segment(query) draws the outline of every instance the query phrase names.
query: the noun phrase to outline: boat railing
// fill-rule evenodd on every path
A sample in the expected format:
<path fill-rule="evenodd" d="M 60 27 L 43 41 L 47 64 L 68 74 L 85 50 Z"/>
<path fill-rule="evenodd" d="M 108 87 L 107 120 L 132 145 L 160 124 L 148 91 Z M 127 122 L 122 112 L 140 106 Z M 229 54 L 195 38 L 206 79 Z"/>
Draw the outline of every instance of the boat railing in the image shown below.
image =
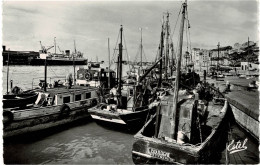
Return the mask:
<path fill-rule="evenodd" d="M 66 76 L 57 76 L 53 77 L 47 77 L 46 79 L 46 83 L 49 84 L 54 84 L 54 81 L 57 80 L 61 80 L 65 82 L 66 82 Z M 39 84 L 40 80 L 44 80 L 44 77 L 36 77 L 32 79 L 32 89 L 36 88 L 34 87 L 39 87 Z M 35 80 L 38 80 L 38 83 L 37 81 L 35 85 Z"/>

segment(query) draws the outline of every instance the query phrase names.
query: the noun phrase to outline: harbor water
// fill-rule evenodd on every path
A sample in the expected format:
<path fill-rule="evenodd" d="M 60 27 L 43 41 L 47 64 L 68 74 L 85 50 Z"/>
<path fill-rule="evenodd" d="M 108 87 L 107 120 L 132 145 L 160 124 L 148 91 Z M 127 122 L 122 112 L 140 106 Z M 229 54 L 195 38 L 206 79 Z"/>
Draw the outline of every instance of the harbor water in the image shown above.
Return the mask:
<path fill-rule="evenodd" d="M 123 130 L 118 130 L 101 126 L 97 124 L 89 118 L 77 123 L 66 125 L 60 127 L 31 134 L 25 138 L 11 139 L 4 142 L 4 154 L 3 156 L 5 164 L 85 164 L 133 164 L 131 153 L 134 133 L 128 133 Z M 235 140 L 235 143 L 239 141 L 242 143 L 246 140 L 244 144 L 246 146 L 245 150 L 228 155 L 230 163 L 258 163 L 259 161 L 258 142 L 251 138 L 246 132 L 236 125 L 233 125 L 231 130 L 230 141 Z M 24 90 L 32 88 L 32 79 L 38 77 L 43 77 L 44 73 L 44 66 L 10 66 L 9 71 L 9 79 L 13 81 L 13 86 L 19 86 Z M 73 73 L 73 66 L 53 66 L 48 68 L 48 77 L 56 76 L 60 77 L 61 76 L 65 77 L 69 73 Z M 6 93 L 6 74 L 7 68 L 3 66 L 3 93 Z M 226 153 L 224 149 L 221 157 L 217 163 L 225 163 L 226 161 L 225 157 Z M 36 78 L 35 83 L 38 82 Z M 232 148 L 231 143 L 230 148 Z"/>

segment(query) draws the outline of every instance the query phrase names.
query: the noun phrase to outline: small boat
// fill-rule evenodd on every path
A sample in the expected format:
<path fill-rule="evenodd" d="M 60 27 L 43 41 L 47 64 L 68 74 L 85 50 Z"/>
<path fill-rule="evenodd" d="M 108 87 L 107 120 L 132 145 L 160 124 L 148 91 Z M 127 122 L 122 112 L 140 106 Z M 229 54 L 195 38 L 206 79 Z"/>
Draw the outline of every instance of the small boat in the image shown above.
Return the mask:
<path fill-rule="evenodd" d="M 151 101 L 150 92 L 148 88 L 148 84 L 144 83 L 144 75 L 137 82 L 129 81 L 128 80 L 124 83 L 122 83 L 122 42 L 122 37 L 119 46 L 119 52 L 118 73 L 119 71 L 118 78 L 118 84 L 117 88 L 111 89 L 111 94 L 105 96 L 102 103 L 94 107 L 89 109 L 89 112 L 91 116 L 95 121 L 105 123 L 112 123 L 118 125 L 125 126 L 130 129 L 139 127 L 140 129 L 144 123 L 149 117 L 152 113 L 148 107 L 148 103 Z M 121 25 L 120 32 L 121 36 L 122 36 L 123 28 Z"/>
<path fill-rule="evenodd" d="M 228 103 L 220 92 L 208 84 L 206 83 L 198 83 L 195 89 L 180 88 L 181 84 L 180 72 L 181 64 L 183 34 L 184 22 L 186 14 L 187 1 L 185 1 L 182 6 L 182 11 L 181 34 L 180 33 L 178 56 L 176 71 L 177 73 L 173 88 L 162 93 L 164 93 L 160 98 L 149 105 L 149 108 L 156 110 L 156 113 L 151 118 L 135 136 L 132 149 L 132 159 L 135 164 L 188 164 L 211 163 L 216 163 L 220 156 L 226 145 L 228 132 L 229 123 L 231 119 L 232 112 Z"/>
<path fill-rule="evenodd" d="M 33 104 L 36 100 L 38 96 L 38 93 L 33 92 L 29 93 L 24 93 L 24 92 L 20 94 L 9 94 L 3 95 L 3 101 L 2 99 L 3 104 L 3 108 L 9 108 L 20 107 L 24 107 L 28 105 L 29 104 Z M 16 88 L 15 86 L 14 88 Z"/>

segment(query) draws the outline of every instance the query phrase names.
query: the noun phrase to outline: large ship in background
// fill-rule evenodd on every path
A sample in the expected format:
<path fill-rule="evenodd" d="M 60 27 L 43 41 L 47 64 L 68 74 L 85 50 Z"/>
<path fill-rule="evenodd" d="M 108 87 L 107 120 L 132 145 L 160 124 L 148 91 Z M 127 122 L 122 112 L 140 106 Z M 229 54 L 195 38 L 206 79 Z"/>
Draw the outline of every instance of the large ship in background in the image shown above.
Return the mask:
<path fill-rule="evenodd" d="M 75 51 L 72 53 L 71 54 L 70 50 L 65 50 L 65 54 L 58 46 L 60 53 L 57 53 L 56 48 L 57 48 L 56 43 L 55 36 L 54 41 L 54 45 L 47 48 L 46 47 L 42 45 L 41 41 L 40 40 L 41 49 L 39 52 L 39 58 L 35 58 L 31 60 L 30 65 L 45 65 L 45 59 L 48 66 L 49 65 L 86 65 L 87 63 L 87 59 L 83 58 L 83 53 L 79 51 L 76 50 L 76 45 L 74 40 L 74 47 Z M 53 48 L 54 47 L 55 50 L 54 53 L 47 52 Z"/>
<path fill-rule="evenodd" d="M 6 50 L 6 46 L 3 46 L 3 50 L 2 54 L 3 58 L 3 65 L 7 65 L 7 64 L 9 60 L 9 65 L 45 65 L 45 58 L 46 60 L 47 65 L 86 65 L 88 61 L 83 57 L 83 53 L 79 51 L 76 51 L 76 46 L 74 42 L 74 49 L 75 49 L 72 53 L 70 50 L 61 51 L 61 50 L 56 44 L 55 37 L 54 40 L 54 46 L 44 47 L 40 41 L 41 49 L 39 52 L 27 51 L 14 51 Z M 54 48 L 55 50 L 53 53 L 49 52 L 50 48 L 51 49 Z M 56 49 L 58 47 L 60 53 L 57 52 Z"/>
<path fill-rule="evenodd" d="M 87 59 L 83 58 L 83 54 L 82 53 L 78 51 L 77 53 L 70 53 L 70 50 L 66 50 L 65 53 L 58 54 L 52 53 L 45 53 L 44 51 L 40 50 L 39 57 L 37 58 L 32 59 L 29 64 L 30 65 L 44 65 L 45 63 L 45 57 L 46 59 L 47 65 L 74 65 L 72 64 L 79 65 L 86 65 L 87 63 Z"/>

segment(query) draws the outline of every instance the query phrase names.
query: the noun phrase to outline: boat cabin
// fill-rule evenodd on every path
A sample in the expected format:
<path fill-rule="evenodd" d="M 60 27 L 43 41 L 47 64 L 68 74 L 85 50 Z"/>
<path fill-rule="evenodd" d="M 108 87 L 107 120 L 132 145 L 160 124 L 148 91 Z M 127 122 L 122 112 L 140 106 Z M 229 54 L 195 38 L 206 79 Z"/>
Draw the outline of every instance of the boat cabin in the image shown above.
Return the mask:
<path fill-rule="evenodd" d="M 79 69 L 77 72 L 77 79 L 76 84 L 78 85 L 89 86 L 98 87 L 96 86 L 101 86 L 105 88 L 109 88 L 109 73 L 110 75 L 110 88 L 114 87 L 116 84 L 116 74 L 114 71 L 106 69 L 101 68 L 97 69 L 91 68 L 93 69 Z"/>
<path fill-rule="evenodd" d="M 69 89 L 65 88 L 53 88 L 47 89 L 49 90 L 45 92 L 43 91 L 39 92 L 39 94 L 37 100 L 35 101 L 35 105 L 45 106 L 49 106 L 62 105 L 62 104 L 74 102 L 81 101 L 92 98 L 97 97 L 98 97 L 96 92 L 95 89 L 96 88 L 87 87 L 89 88 L 78 86 L 72 86 L 74 87 Z"/>
<path fill-rule="evenodd" d="M 146 105 L 146 101 L 147 103 L 149 97 L 145 98 L 143 96 L 144 93 L 143 92 L 142 85 L 138 85 L 128 84 L 127 83 L 122 85 L 121 96 L 121 104 L 118 104 L 118 108 L 123 109 L 131 110 L 132 112 L 133 108 L 135 110 L 138 108 L 144 106 L 142 105 Z M 114 87 L 111 91 L 111 92 L 114 97 L 115 98 L 111 98 L 108 102 L 107 100 L 108 103 L 112 103 L 114 99 L 114 101 L 118 99 L 117 96 L 117 92 L 115 88 Z"/>

